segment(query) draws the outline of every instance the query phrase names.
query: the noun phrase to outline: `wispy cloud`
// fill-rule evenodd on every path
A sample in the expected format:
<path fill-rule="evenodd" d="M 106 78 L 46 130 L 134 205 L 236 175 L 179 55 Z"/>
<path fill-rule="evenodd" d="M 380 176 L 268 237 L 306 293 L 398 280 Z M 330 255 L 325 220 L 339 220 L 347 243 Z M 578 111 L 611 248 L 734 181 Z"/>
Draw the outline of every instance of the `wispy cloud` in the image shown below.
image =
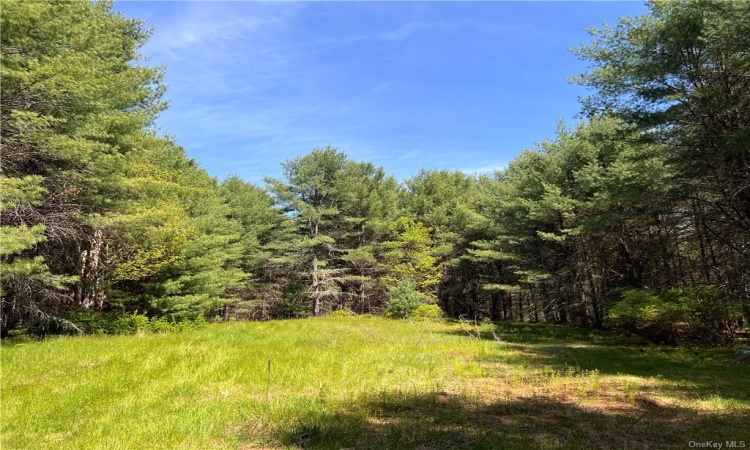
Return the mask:
<path fill-rule="evenodd" d="M 491 171 L 504 165 L 506 158 L 493 158 L 493 147 L 487 140 L 501 141 L 510 148 L 518 138 L 496 131 L 495 123 L 488 119 L 495 104 L 511 101 L 509 88 L 519 92 L 519 86 L 506 85 L 501 98 L 483 84 L 494 80 L 480 72 L 488 67 L 481 58 L 491 59 L 503 54 L 503 47 L 472 56 L 476 71 L 462 66 L 466 50 L 483 51 L 487 42 L 514 43 L 514 38 L 525 31 L 524 26 L 475 13 L 454 16 L 445 11 L 467 11 L 456 5 L 447 7 L 431 4 L 240 2 L 178 2 L 155 4 L 167 14 L 154 14 L 156 31 L 142 52 L 152 57 L 152 63 L 168 66 L 166 80 L 171 107 L 158 122 L 213 173 L 221 177 L 233 172 L 255 182 L 265 175 L 278 176 L 280 162 L 329 143 L 349 153 L 352 158 L 382 165 L 403 180 L 423 167 L 461 169 L 468 173 Z M 519 62 L 514 73 L 529 73 Z M 519 110 L 524 106 L 516 101 L 510 108 Z"/>
<path fill-rule="evenodd" d="M 234 47 L 230 44 L 240 41 L 246 43 L 251 41 L 250 37 L 254 39 L 260 38 L 262 43 L 284 31 L 299 11 L 304 8 L 304 4 L 296 3 L 245 3 L 186 2 L 180 3 L 175 15 L 161 25 L 146 47 L 151 51 L 158 53 L 168 53 L 172 58 L 179 59 L 181 51 L 189 50 L 225 56 L 219 51 Z M 262 48 L 261 44 L 257 48 Z"/>

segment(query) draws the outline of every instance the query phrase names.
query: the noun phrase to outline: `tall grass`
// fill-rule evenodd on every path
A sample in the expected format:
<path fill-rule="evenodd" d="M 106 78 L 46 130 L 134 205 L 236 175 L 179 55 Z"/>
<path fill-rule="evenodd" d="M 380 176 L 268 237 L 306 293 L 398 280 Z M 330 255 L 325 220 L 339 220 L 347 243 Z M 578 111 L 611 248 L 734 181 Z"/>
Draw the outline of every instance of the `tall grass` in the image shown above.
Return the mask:
<path fill-rule="evenodd" d="M 0 348 L 2 367 L 2 449 L 76 449 L 385 448 L 527 448 L 614 447 L 654 441 L 653 448 L 686 447 L 690 433 L 697 439 L 750 439 L 739 427 L 750 411 L 749 365 L 723 363 L 724 354 L 623 345 L 611 335 L 568 332 L 557 327 L 501 328 L 427 320 L 397 321 L 371 317 L 352 317 L 249 323 L 215 324 L 184 333 L 131 336 L 61 338 Z M 630 425 L 644 411 L 648 414 L 625 434 L 626 425 L 602 432 L 622 420 Z"/>

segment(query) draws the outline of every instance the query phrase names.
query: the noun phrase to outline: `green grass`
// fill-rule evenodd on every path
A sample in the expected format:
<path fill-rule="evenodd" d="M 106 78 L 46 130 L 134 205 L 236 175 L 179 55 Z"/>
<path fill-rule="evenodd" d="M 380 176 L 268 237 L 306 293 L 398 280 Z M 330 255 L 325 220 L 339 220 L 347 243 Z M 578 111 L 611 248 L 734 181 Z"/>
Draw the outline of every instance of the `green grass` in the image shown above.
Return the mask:
<path fill-rule="evenodd" d="M 428 321 L 396 321 L 370 317 L 354 317 L 247 323 L 215 324 L 183 333 L 134 336 L 61 338 L 0 348 L 2 367 L 2 449 L 188 449 L 325 448 L 335 449 L 460 448 L 688 448 L 688 441 L 745 441 L 750 448 L 750 365 L 728 350 L 704 350 L 657 347 L 626 341 L 616 335 L 579 329 L 539 325 L 490 326 Z"/>

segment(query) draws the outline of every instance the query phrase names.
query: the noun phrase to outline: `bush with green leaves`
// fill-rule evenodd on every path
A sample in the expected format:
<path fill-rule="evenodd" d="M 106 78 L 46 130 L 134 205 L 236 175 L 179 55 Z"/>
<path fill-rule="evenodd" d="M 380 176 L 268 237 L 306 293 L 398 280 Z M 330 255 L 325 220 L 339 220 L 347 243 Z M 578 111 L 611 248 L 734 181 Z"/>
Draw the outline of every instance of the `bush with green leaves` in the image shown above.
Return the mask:
<path fill-rule="evenodd" d="M 62 320 L 46 331 L 53 333 L 60 333 L 81 332 L 85 334 L 103 335 L 104 334 L 133 334 L 145 328 L 149 322 L 149 318 L 145 315 L 136 313 L 129 315 L 124 315 L 112 313 L 108 314 L 102 314 L 83 308 L 74 308 L 65 313 Z"/>
<path fill-rule="evenodd" d="M 440 319 L 445 316 L 444 312 L 438 305 L 434 304 L 421 304 L 410 313 L 410 317 L 414 318 L 433 319 Z"/>
<path fill-rule="evenodd" d="M 685 289 L 673 289 L 660 293 L 653 293 L 639 289 L 629 289 L 621 292 L 621 300 L 612 307 L 605 322 L 609 326 L 623 331 L 641 335 L 653 341 L 673 344 L 689 341 L 717 344 L 731 341 L 737 326 L 740 313 L 734 303 L 726 299 L 719 290 L 713 287 Z"/>
<path fill-rule="evenodd" d="M 162 317 L 150 317 L 136 312 L 126 315 L 114 312 L 103 314 L 83 308 L 75 308 L 68 311 L 60 318 L 45 320 L 38 320 L 22 328 L 18 328 L 9 333 L 9 337 L 17 341 L 24 339 L 54 334 L 76 334 L 80 333 L 91 335 L 124 335 L 140 333 L 159 333 L 187 331 L 199 328 L 208 323 L 203 316 L 188 320 L 175 321 Z"/>
<path fill-rule="evenodd" d="M 386 316 L 393 318 L 406 318 L 416 309 L 422 304 L 425 298 L 424 294 L 418 291 L 414 283 L 405 281 L 399 281 L 388 288 L 391 298 L 386 311 Z"/>

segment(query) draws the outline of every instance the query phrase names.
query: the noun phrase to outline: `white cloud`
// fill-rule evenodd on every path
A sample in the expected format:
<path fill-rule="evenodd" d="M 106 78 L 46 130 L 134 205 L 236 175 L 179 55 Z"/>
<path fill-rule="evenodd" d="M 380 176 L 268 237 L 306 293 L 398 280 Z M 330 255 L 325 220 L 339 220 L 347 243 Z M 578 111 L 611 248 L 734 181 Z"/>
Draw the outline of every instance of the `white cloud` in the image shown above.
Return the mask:
<path fill-rule="evenodd" d="M 337 59 L 321 61 L 320 53 L 363 42 L 379 42 L 394 46 L 394 53 L 401 51 L 396 44 L 422 33 L 476 30 L 487 34 L 506 30 L 507 25 L 465 21 L 419 20 L 409 16 L 389 21 L 390 25 L 357 33 L 316 29 L 317 35 L 300 36 L 300 31 L 312 29 L 302 16 L 309 5 L 300 3 L 210 2 L 175 3 L 176 14 L 161 23 L 143 51 L 156 63 L 167 67 L 168 95 L 173 107 L 163 114 L 160 124 L 189 150 L 191 155 L 207 165 L 215 176 L 237 173 L 256 182 L 263 175 L 279 175 L 279 162 L 328 144 L 336 146 L 357 160 L 376 161 L 401 178 L 410 176 L 406 168 L 415 164 L 457 167 L 466 161 L 465 154 L 443 161 L 434 161 L 433 152 L 450 153 L 450 147 L 461 143 L 444 143 L 443 148 L 421 148 L 421 137 L 413 135 L 412 124 L 435 122 L 444 111 L 425 110 L 417 114 L 407 108 L 393 109 L 393 97 L 420 86 L 409 86 L 397 79 L 361 81 L 353 85 Z M 482 171 L 483 167 L 466 172 Z"/>
<path fill-rule="evenodd" d="M 251 42 L 250 37 L 263 41 L 284 30 L 304 5 L 297 3 L 266 3 L 196 2 L 179 3 L 178 13 L 168 22 L 161 25 L 146 47 L 151 51 L 157 53 L 166 53 L 175 58 L 179 58 L 181 51 L 197 51 L 201 53 L 217 53 L 217 45 L 223 49 L 228 44 L 233 44 L 239 41 L 244 43 Z M 262 52 L 263 48 L 260 44 L 257 48 Z"/>

